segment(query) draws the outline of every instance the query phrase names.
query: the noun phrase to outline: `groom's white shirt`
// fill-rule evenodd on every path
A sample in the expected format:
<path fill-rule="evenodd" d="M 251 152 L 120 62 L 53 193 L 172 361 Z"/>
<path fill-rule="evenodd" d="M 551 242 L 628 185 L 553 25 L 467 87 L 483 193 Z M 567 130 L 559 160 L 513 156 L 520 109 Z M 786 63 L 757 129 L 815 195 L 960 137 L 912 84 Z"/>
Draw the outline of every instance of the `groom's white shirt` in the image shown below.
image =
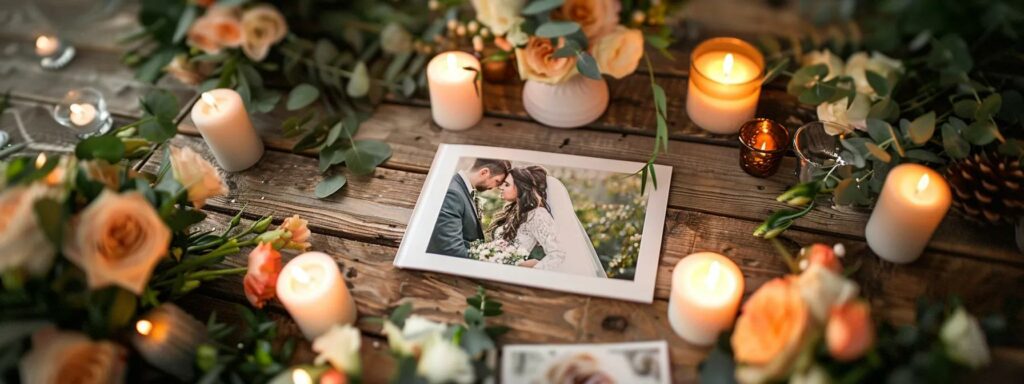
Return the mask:
<path fill-rule="evenodd" d="M 467 188 L 467 189 L 470 193 L 472 195 L 474 191 L 474 188 L 470 180 L 465 171 L 458 171 L 459 176 L 462 178 Z"/>

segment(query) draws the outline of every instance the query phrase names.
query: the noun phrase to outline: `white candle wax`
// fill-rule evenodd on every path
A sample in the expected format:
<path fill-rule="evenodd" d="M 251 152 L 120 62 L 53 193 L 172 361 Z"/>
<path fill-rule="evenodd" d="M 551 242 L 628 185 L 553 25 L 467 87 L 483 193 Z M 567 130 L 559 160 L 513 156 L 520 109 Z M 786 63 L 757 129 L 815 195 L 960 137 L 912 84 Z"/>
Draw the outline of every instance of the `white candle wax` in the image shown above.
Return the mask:
<path fill-rule="evenodd" d="M 442 53 L 434 57 L 428 65 L 427 69 L 432 117 L 436 124 L 445 129 L 454 130 L 462 130 L 470 128 L 479 122 L 483 115 L 483 107 L 480 83 L 477 75 L 480 69 L 480 62 L 473 56 L 464 52 L 451 51 Z M 467 67 L 473 68 L 477 71 L 464 69 Z"/>
<path fill-rule="evenodd" d="M 347 288 L 335 261 L 328 255 L 318 252 L 308 252 L 294 258 L 283 268 L 278 278 L 276 288 L 278 297 L 300 328 L 307 339 L 312 340 L 327 331 L 335 324 L 352 324 L 356 319 L 356 311 L 355 304 Z"/>
<path fill-rule="evenodd" d="M 865 234 L 869 247 L 882 259 L 895 263 L 911 263 L 920 256 L 932 235 L 941 222 L 951 204 L 951 192 L 948 185 L 939 173 L 927 167 L 916 164 L 903 164 L 892 169 L 888 175 L 875 207 L 865 229 Z"/>
<path fill-rule="evenodd" d="M 91 124 L 96 117 L 97 111 L 93 105 L 88 103 L 83 103 L 81 104 L 71 104 L 69 107 L 70 110 L 69 119 L 75 126 L 85 126 Z"/>
<path fill-rule="evenodd" d="M 763 58 L 757 50 L 741 40 L 729 38 L 716 38 L 703 43 L 695 49 L 691 59 L 690 76 L 686 104 L 686 110 L 689 117 L 695 124 L 710 132 L 718 134 L 734 134 L 738 132 L 743 123 L 754 117 L 758 104 L 763 68 Z"/>
<path fill-rule="evenodd" d="M 171 374 L 184 381 L 191 381 L 194 374 L 193 368 L 196 348 L 205 339 L 206 326 L 176 306 L 168 303 L 160 306 L 149 313 L 136 323 L 136 333 L 131 337 L 131 342 L 147 362 L 167 373 Z"/>
<path fill-rule="evenodd" d="M 224 170 L 231 172 L 241 171 L 254 165 L 262 156 L 264 152 L 264 144 L 253 127 L 240 95 L 236 91 L 229 89 L 215 89 L 202 94 L 200 100 L 196 102 L 191 111 L 191 117 L 195 126 L 209 146 L 217 161 Z"/>
<path fill-rule="evenodd" d="M 54 55 L 57 51 L 60 45 L 59 39 L 53 36 L 47 36 L 43 35 L 38 37 L 35 43 L 35 51 L 38 56 L 42 57 L 46 57 Z"/>
<path fill-rule="evenodd" d="M 731 327 L 735 319 L 744 288 L 744 279 L 737 265 L 724 256 L 709 252 L 702 252 L 687 256 L 678 262 L 672 274 L 672 285 L 668 309 L 669 322 L 676 334 L 692 344 L 705 346 L 713 344 L 722 331 Z"/>

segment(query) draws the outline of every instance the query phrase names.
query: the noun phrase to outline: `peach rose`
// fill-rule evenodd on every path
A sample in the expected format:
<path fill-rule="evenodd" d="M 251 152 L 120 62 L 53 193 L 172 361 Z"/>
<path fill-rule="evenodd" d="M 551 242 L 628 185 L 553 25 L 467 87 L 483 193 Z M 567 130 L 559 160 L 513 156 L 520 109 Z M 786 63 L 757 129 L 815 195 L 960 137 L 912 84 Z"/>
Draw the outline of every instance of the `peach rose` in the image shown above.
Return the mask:
<path fill-rule="evenodd" d="M 205 80 L 210 72 L 202 70 L 206 65 L 190 63 L 186 54 L 180 54 L 175 57 L 163 70 L 184 84 L 194 86 Z"/>
<path fill-rule="evenodd" d="M 205 204 L 206 199 L 227 194 L 228 190 L 214 166 L 190 148 L 186 147 L 181 148 L 171 145 L 170 150 L 170 159 L 174 178 L 188 190 L 188 198 L 198 210 Z"/>
<path fill-rule="evenodd" d="M 223 49 L 216 35 L 214 21 L 208 18 L 202 17 L 193 22 L 188 31 L 186 41 L 189 46 L 199 49 L 208 54 L 217 54 Z"/>
<path fill-rule="evenodd" d="M 736 361 L 744 366 L 737 370 L 737 379 L 741 382 L 761 382 L 767 379 L 778 379 L 788 373 L 795 358 L 810 332 L 812 324 L 808 309 L 800 295 L 800 291 L 794 278 L 777 278 L 766 283 L 761 287 L 747 300 L 737 321 L 731 341 Z"/>
<path fill-rule="evenodd" d="M 194 21 L 187 34 L 187 41 L 189 45 L 200 49 L 209 54 L 216 54 L 226 47 L 239 47 L 244 41 L 243 29 L 238 16 L 238 9 L 234 7 L 221 7 L 213 6 L 205 14 Z"/>
<path fill-rule="evenodd" d="M 255 61 L 261 61 L 266 57 L 270 47 L 283 39 L 288 31 L 287 24 L 282 14 L 275 8 L 269 5 L 259 5 L 249 9 L 242 15 L 241 24 L 244 35 L 244 42 L 241 47 L 246 56 Z"/>
<path fill-rule="evenodd" d="M 559 20 L 569 20 L 577 22 L 581 27 L 585 36 L 591 41 L 595 41 L 606 34 L 612 32 L 619 23 L 619 16 L 621 5 L 619 0 L 566 0 L 561 7 L 553 12 L 552 17 Z"/>
<path fill-rule="evenodd" d="M 49 271 L 57 251 L 40 228 L 34 208 L 34 202 L 54 194 L 44 184 L 34 184 L 26 186 L 18 186 L 6 189 L 0 196 L 0 251 L 0 271 L 5 271 L 17 268 L 22 268 L 31 275 L 38 276 L 45 275 Z"/>
<path fill-rule="evenodd" d="M 642 32 L 637 29 L 632 29 L 621 26 L 617 26 L 612 32 L 602 37 L 593 44 L 592 53 L 602 73 L 620 79 L 631 74 L 635 71 L 644 52 L 644 44 Z"/>
<path fill-rule="evenodd" d="M 290 238 L 281 239 L 285 241 L 282 248 L 292 249 L 300 251 L 305 251 L 312 245 L 308 242 L 312 232 L 308 228 L 308 221 L 300 218 L 298 214 L 284 219 L 282 223 L 278 228 L 288 231 L 291 235 Z"/>
<path fill-rule="evenodd" d="M 576 74 L 576 57 L 568 57 L 558 58 L 553 56 L 554 52 L 564 44 L 564 39 L 560 39 L 557 47 L 551 43 L 551 39 L 535 37 L 531 37 L 525 47 L 516 49 L 516 56 L 519 72 L 524 79 L 548 83 L 559 83 Z"/>
<path fill-rule="evenodd" d="M 244 293 L 249 302 L 256 308 L 262 308 L 266 302 L 276 296 L 276 282 L 282 267 L 281 256 L 279 252 L 275 250 L 271 244 L 262 242 L 251 251 L 248 257 L 248 269 L 243 281 Z"/>
<path fill-rule="evenodd" d="M 122 167 L 110 163 L 105 160 L 99 159 L 87 160 L 80 162 L 82 168 L 88 178 L 93 181 L 101 183 L 107 188 L 115 191 L 119 189 L 121 181 L 121 173 Z M 129 177 L 133 173 L 129 170 Z"/>
<path fill-rule="evenodd" d="M 85 335 L 77 332 L 63 331 L 50 327 L 36 332 L 32 338 L 32 348 L 20 361 L 21 382 L 25 384 L 91 383 L 102 384 L 123 382 L 126 363 L 126 351 L 116 344 L 105 341 L 92 341 Z"/>
<path fill-rule="evenodd" d="M 818 264 L 836 273 L 842 273 L 843 269 L 839 260 L 832 247 L 819 243 L 803 248 L 801 251 L 811 265 Z"/>
<path fill-rule="evenodd" d="M 153 269 L 163 256 L 167 254 L 172 233 L 143 195 L 138 192 L 119 194 L 105 189 L 99 197 L 81 212 L 74 225 L 71 238 L 65 240 L 64 253 L 69 260 L 84 270 L 90 289 L 115 284 L 140 296 L 149 279 Z"/>
<path fill-rule="evenodd" d="M 858 359 L 873 345 L 875 334 L 874 327 L 870 313 L 870 305 L 862 300 L 855 300 L 833 307 L 826 326 L 825 338 L 829 353 L 837 360 L 846 362 Z"/>

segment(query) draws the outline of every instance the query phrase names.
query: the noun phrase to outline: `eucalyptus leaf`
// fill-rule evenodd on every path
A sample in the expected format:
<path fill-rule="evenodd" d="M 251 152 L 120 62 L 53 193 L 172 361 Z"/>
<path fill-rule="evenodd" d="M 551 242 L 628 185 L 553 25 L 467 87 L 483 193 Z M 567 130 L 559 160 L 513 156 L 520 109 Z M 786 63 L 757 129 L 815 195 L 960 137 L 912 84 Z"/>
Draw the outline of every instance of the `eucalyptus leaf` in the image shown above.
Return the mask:
<path fill-rule="evenodd" d="M 997 93 L 993 93 L 984 99 L 975 113 L 974 116 L 976 120 L 986 120 L 993 117 L 1000 111 L 1002 104 L 1002 96 Z"/>
<path fill-rule="evenodd" d="M 887 152 L 879 147 L 875 144 L 871 142 L 867 142 L 865 145 L 867 150 L 870 155 L 876 159 L 885 163 L 889 163 L 892 159 L 891 155 Z"/>
<path fill-rule="evenodd" d="M 520 13 L 524 15 L 535 15 L 550 11 L 561 6 L 564 2 L 564 0 L 535 0 L 523 8 Z"/>
<path fill-rule="evenodd" d="M 887 97 L 872 105 L 867 116 L 870 118 L 875 118 L 890 121 L 894 121 L 899 117 L 900 111 L 899 105 L 892 100 L 893 99 Z"/>
<path fill-rule="evenodd" d="M 974 118 L 981 104 L 973 99 L 964 99 L 954 103 L 953 106 L 954 111 L 957 116 L 965 119 L 969 119 Z"/>
<path fill-rule="evenodd" d="M 580 30 L 580 26 L 578 23 L 571 21 L 549 21 L 540 25 L 535 32 L 535 36 L 543 38 L 553 38 L 562 37 L 576 32 Z"/>
<path fill-rule="evenodd" d="M 578 54 L 577 64 L 577 68 L 581 74 L 591 79 L 597 80 L 601 80 L 601 73 L 595 58 L 587 52 L 582 52 Z"/>
<path fill-rule="evenodd" d="M 82 160 L 97 159 L 102 159 L 113 164 L 118 162 L 124 157 L 125 151 L 125 146 L 121 140 L 113 136 L 102 135 L 87 138 L 79 142 L 75 148 L 75 154 L 77 158 Z"/>
<path fill-rule="evenodd" d="M 306 107 L 318 99 L 320 95 L 319 89 L 307 83 L 303 83 L 296 86 L 290 91 L 286 105 L 287 110 L 294 111 Z"/>
<path fill-rule="evenodd" d="M 140 102 L 142 107 L 149 115 L 168 120 L 173 120 L 177 115 L 180 110 L 177 98 L 170 92 L 166 90 L 155 90 L 147 93 Z"/>
<path fill-rule="evenodd" d="M 816 64 L 803 67 L 797 70 L 790 79 L 787 85 L 787 92 L 794 96 L 800 96 L 807 88 L 816 83 L 818 79 L 822 78 L 828 74 L 828 67 L 824 64 Z"/>
<path fill-rule="evenodd" d="M 995 123 L 990 120 L 979 120 L 971 124 L 965 129 L 963 131 L 963 136 L 968 142 L 979 146 L 988 144 L 998 139 L 1002 142 L 1005 140 L 1000 133 Z"/>
<path fill-rule="evenodd" d="M 919 160 L 919 161 L 932 163 L 939 164 L 944 164 L 945 160 L 934 153 L 930 151 L 922 149 L 912 149 L 907 151 L 905 157 L 909 159 Z"/>
<path fill-rule="evenodd" d="M 1012 157 L 1020 157 L 1024 156 L 1024 141 L 1016 139 L 1009 139 L 1004 143 L 999 146 L 998 151 L 1001 154 Z"/>
<path fill-rule="evenodd" d="M 1024 121 L 1024 97 L 1016 90 L 1011 89 L 1002 91 L 1002 105 L 997 116 L 1004 121 L 1010 124 L 1013 124 Z"/>
<path fill-rule="evenodd" d="M 799 101 L 804 104 L 817 105 L 830 100 L 836 93 L 835 88 L 823 84 L 818 81 L 811 86 L 800 93 L 798 97 Z"/>
<path fill-rule="evenodd" d="M 932 111 L 924 115 L 920 116 L 912 121 L 909 126 L 909 134 L 911 142 L 917 145 L 922 145 L 928 142 L 934 134 L 936 121 L 936 115 L 934 111 Z"/>
<path fill-rule="evenodd" d="M 352 70 L 352 74 L 346 86 L 346 94 L 351 97 L 356 98 L 360 98 L 366 96 L 369 92 L 371 83 L 367 66 L 364 62 L 360 61 L 356 65 Z"/>
<path fill-rule="evenodd" d="M 345 151 L 339 148 L 327 147 L 320 151 L 318 168 L 320 173 L 325 173 L 331 166 L 342 163 L 345 159 L 344 154 Z"/>
<path fill-rule="evenodd" d="M 321 38 L 317 40 L 313 54 L 313 58 L 316 63 L 320 65 L 329 65 L 332 61 L 338 57 L 339 53 L 338 49 L 330 40 Z"/>
<path fill-rule="evenodd" d="M 315 188 L 315 196 L 321 199 L 326 198 L 332 195 L 342 188 L 347 183 L 347 179 L 344 175 L 336 174 L 323 179 Z"/>
<path fill-rule="evenodd" d="M 963 138 L 959 132 L 952 123 L 946 123 L 941 126 L 943 146 L 947 154 L 954 159 L 962 159 L 967 157 L 970 152 L 970 144 L 966 141 Z"/>
<path fill-rule="evenodd" d="M 888 79 L 881 75 L 876 72 L 869 70 L 865 71 L 866 78 L 869 84 L 879 96 L 886 97 L 889 93 L 889 88 Z"/>
<path fill-rule="evenodd" d="M 392 151 L 389 145 L 383 142 L 374 140 L 364 140 L 354 142 L 351 148 L 345 151 L 345 159 L 346 165 L 354 174 L 363 175 L 372 173 L 376 167 L 391 157 Z"/>
<path fill-rule="evenodd" d="M 877 143 L 881 143 L 893 137 L 890 135 L 891 129 L 891 125 L 886 121 L 874 118 L 870 118 L 866 120 L 867 131 L 872 140 L 873 140 Z"/>
<path fill-rule="evenodd" d="M 43 198 L 34 202 L 33 207 L 37 222 L 42 232 L 51 243 L 55 245 L 56 249 L 60 249 L 62 245 L 63 233 L 65 222 L 63 206 L 60 202 L 52 198 Z"/>
<path fill-rule="evenodd" d="M 837 185 L 833 191 L 834 200 L 837 205 L 844 205 L 865 204 L 869 203 L 868 195 L 856 182 L 853 178 L 848 178 L 843 180 Z"/>
<path fill-rule="evenodd" d="M 114 330 L 122 328 L 130 323 L 135 315 L 138 301 L 133 293 L 121 288 L 115 288 L 116 290 L 113 301 L 110 307 L 107 325 L 109 330 Z"/>
<path fill-rule="evenodd" d="M 193 22 L 196 18 L 198 13 L 197 6 L 193 4 L 188 4 L 180 16 L 174 33 L 172 39 L 173 44 L 182 42 Z"/>

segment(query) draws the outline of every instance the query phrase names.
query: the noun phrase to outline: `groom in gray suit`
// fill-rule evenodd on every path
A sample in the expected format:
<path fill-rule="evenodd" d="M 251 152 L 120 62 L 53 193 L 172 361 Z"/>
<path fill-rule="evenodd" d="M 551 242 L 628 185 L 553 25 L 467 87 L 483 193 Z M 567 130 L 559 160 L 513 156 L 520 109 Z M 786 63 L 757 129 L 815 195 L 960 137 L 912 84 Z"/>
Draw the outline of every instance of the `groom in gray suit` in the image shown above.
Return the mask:
<path fill-rule="evenodd" d="M 476 199 L 477 194 L 497 187 L 503 183 L 512 166 L 509 161 L 480 158 L 476 160 L 470 169 L 460 171 L 452 178 L 443 202 L 439 216 L 427 248 L 428 253 L 467 258 L 470 244 L 475 241 L 484 239 L 484 233 L 480 221 L 480 214 Z"/>

